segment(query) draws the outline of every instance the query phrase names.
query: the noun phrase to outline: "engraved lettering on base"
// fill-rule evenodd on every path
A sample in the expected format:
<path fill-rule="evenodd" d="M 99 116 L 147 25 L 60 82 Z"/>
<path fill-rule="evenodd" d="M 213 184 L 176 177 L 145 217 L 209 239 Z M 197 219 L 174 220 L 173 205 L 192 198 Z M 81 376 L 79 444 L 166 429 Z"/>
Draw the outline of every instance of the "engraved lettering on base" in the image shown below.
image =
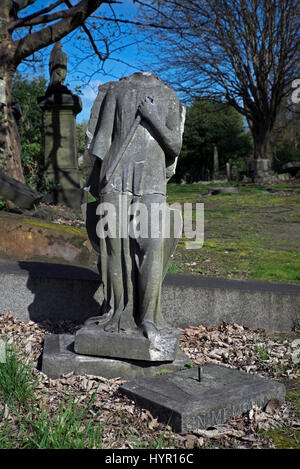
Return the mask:
<path fill-rule="evenodd" d="M 231 416 L 237 415 L 241 415 L 246 412 L 250 410 L 254 405 L 261 407 L 272 397 L 268 394 L 254 399 L 248 400 L 238 403 L 232 403 L 230 407 L 226 407 L 218 409 L 214 409 L 208 412 L 201 413 L 196 416 L 191 417 L 186 423 L 186 430 L 191 430 L 196 429 L 198 430 L 203 429 L 210 425 L 219 425 L 226 422 Z"/>

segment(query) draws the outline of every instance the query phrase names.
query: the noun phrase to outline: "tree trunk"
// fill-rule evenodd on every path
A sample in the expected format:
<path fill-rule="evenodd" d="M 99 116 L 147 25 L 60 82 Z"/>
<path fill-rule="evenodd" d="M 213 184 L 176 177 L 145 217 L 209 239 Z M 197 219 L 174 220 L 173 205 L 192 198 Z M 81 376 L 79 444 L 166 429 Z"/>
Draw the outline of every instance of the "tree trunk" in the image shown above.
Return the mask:
<path fill-rule="evenodd" d="M 248 167 L 247 171 L 248 175 L 252 180 L 252 182 L 264 182 L 269 181 L 273 176 L 272 167 L 272 159 L 273 157 L 271 149 L 271 132 L 270 128 L 266 126 L 259 122 L 258 123 L 254 123 L 248 120 L 249 126 L 253 137 L 254 145 L 254 150 L 253 159 L 248 161 Z"/>
<path fill-rule="evenodd" d="M 25 183 L 21 159 L 21 144 L 17 124 L 14 116 L 11 98 L 12 83 L 13 77 L 13 72 L 8 72 L 6 71 L 1 73 L 1 66 L 0 69 L 1 76 L 0 83 L 0 151 L 0 170 L 21 182 Z"/>
<path fill-rule="evenodd" d="M 0 29 L 0 170 L 21 182 L 25 183 L 23 170 L 21 162 L 21 144 L 17 124 L 14 116 L 12 98 L 12 89 L 13 77 L 16 70 L 16 66 L 13 62 L 14 52 L 14 44 L 7 28 L 7 25 L 12 18 L 13 12 L 13 2 L 10 0 L 4 0 L 3 6 L 1 6 Z"/>
<path fill-rule="evenodd" d="M 271 138 L 271 132 L 263 127 L 259 126 L 258 128 L 254 126 L 251 130 L 253 138 L 254 144 L 254 158 L 257 159 L 265 159 L 272 160 L 272 155 L 270 142 Z"/>

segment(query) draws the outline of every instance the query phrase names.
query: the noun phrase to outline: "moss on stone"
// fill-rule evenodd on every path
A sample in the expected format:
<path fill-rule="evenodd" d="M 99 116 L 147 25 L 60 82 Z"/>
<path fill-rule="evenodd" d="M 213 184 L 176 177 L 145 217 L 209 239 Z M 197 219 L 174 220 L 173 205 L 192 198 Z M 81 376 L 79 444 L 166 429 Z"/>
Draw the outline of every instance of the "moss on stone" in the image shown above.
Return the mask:
<path fill-rule="evenodd" d="M 87 233 L 85 229 L 78 228 L 67 225 L 60 224 L 42 220 L 36 219 L 32 217 L 25 217 L 23 216 L 4 213 L 0 213 L 0 217 L 4 217 L 15 220 L 16 222 L 23 223 L 28 225 L 37 226 L 46 229 L 55 230 L 55 231 L 67 233 L 72 235 L 79 236 L 83 238 L 87 238 Z"/>

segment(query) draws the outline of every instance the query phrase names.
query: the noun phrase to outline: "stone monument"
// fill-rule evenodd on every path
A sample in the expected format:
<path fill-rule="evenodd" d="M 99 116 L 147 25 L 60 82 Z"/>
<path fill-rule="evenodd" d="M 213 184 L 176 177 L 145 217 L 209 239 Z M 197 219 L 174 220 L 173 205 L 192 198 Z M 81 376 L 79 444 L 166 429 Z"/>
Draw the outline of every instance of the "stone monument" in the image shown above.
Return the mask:
<path fill-rule="evenodd" d="M 231 179 L 231 169 L 230 164 L 228 161 L 226 164 L 226 176 L 228 181 L 232 180 Z"/>
<path fill-rule="evenodd" d="M 152 374 L 162 367 L 173 370 L 184 365 L 189 360 L 178 350 L 179 332 L 165 322 L 161 309 L 161 287 L 171 258 L 181 234 L 182 221 L 180 211 L 170 208 L 166 202 L 166 183 L 174 174 L 181 147 L 185 116 L 185 108 L 179 101 L 176 93 L 151 73 L 135 73 L 116 82 L 110 82 L 100 87 L 97 99 L 93 107 L 87 134 L 87 141 L 92 162 L 91 172 L 85 187 L 96 200 L 87 204 L 85 210 L 87 231 L 92 245 L 99 254 L 98 267 L 103 286 L 104 300 L 99 316 L 89 318 L 79 330 L 75 336 L 72 360 L 84 362 L 84 355 L 89 364 L 92 356 L 95 364 L 93 371 L 95 375 L 97 366 L 103 376 L 112 377 L 114 366 L 119 370 L 117 376 L 132 377 L 132 369 L 141 371 L 135 376 L 145 376 L 145 372 Z M 131 365 L 130 374 L 124 363 L 127 359 Z M 47 372 L 47 359 L 43 366 Z"/>
<path fill-rule="evenodd" d="M 82 201 L 82 192 L 80 188 L 80 176 L 78 168 L 76 145 L 76 115 L 81 111 L 82 107 L 80 98 L 72 93 L 64 84 L 67 72 L 67 56 L 62 50 L 61 42 L 57 42 L 53 48 L 51 53 L 49 66 L 50 78 L 50 82 L 45 95 L 38 100 L 43 113 L 43 144 L 46 173 L 46 179 L 52 186 L 51 192 L 47 197 L 47 201 L 54 203 L 64 203 L 69 206 L 79 209 Z"/>
<path fill-rule="evenodd" d="M 260 158 L 256 159 L 252 158 L 247 161 L 247 175 L 251 178 L 252 182 L 259 183 L 272 182 L 276 182 L 277 179 L 275 174 L 271 167 L 271 160 L 267 159 Z"/>
<path fill-rule="evenodd" d="M 180 334 L 165 323 L 160 308 L 161 287 L 170 258 L 174 251 L 178 240 L 175 236 L 164 237 L 164 219 L 171 215 L 178 220 L 181 216 L 179 212 L 174 215 L 166 203 L 166 182 L 173 175 L 181 146 L 185 111 L 175 92 L 150 73 L 136 73 L 106 87 L 99 91 L 102 102 L 94 134 L 89 147 L 89 152 L 93 159 L 93 167 L 88 183 L 90 191 L 98 203 L 92 205 L 97 213 L 102 213 L 98 221 L 98 244 L 92 236 L 93 244 L 99 252 L 99 269 L 104 288 L 103 316 L 91 318 L 77 334 L 75 341 L 75 352 L 81 354 L 156 361 L 175 360 Z M 106 222 L 105 209 L 111 207 L 113 215 L 109 223 L 116 221 L 117 233 L 101 232 L 102 219 Z M 95 232 L 95 216 L 87 210 L 87 233 Z M 137 222 L 141 225 L 139 230 L 135 230 Z M 154 211 L 161 215 L 156 217 Z"/>
<path fill-rule="evenodd" d="M 214 145 L 213 162 L 213 179 L 216 180 L 218 179 L 219 175 L 219 160 L 218 149 L 217 145 Z"/>

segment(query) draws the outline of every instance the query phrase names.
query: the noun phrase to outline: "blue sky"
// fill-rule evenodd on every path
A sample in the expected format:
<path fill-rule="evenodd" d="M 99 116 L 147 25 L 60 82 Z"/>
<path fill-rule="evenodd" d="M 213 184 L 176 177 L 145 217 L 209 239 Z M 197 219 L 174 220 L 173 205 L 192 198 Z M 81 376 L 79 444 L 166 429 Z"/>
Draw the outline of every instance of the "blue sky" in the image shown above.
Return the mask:
<path fill-rule="evenodd" d="M 77 91 L 78 85 L 81 89 L 81 97 L 83 104 L 83 110 L 77 117 L 77 122 L 81 122 L 89 118 L 91 107 L 97 95 L 97 89 L 100 84 L 111 80 L 115 80 L 138 71 L 145 70 L 145 66 L 141 63 L 146 61 L 147 57 L 147 53 L 142 47 L 141 43 L 133 44 L 139 37 L 135 34 L 134 39 L 130 32 L 130 28 L 125 25 L 121 25 L 122 30 L 128 33 L 121 42 L 118 40 L 111 45 L 111 58 L 106 61 L 104 67 L 104 72 L 100 70 L 102 64 L 96 54 L 90 53 L 91 57 L 76 65 L 86 54 L 87 48 L 87 44 L 84 33 L 82 39 L 75 42 L 75 35 L 68 36 L 62 40 L 63 50 L 68 54 L 68 73 L 65 83 L 73 92 Z M 127 19 L 132 18 L 136 11 L 136 7 L 132 0 L 123 0 L 123 5 L 114 5 L 114 10 L 117 17 Z M 49 54 L 53 46 L 43 50 L 43 66 L 35 72 L 26 68 L 23 64 L 19 70 L 24 73 L 42 75 L 49 79 L 48 67 L 49 59 Z M 38 0 L 28 9 L 28 13 L 52 4 L 54 0 Z M 100 7 L 97 13 L 102 16 L 112 16 L 112 12 L 106 4 Z M 109 26 L 107 23 L 107 33 L 110 38 Z M 121 50 L 117 50 L 120 45 L 124 46 Z"/>

